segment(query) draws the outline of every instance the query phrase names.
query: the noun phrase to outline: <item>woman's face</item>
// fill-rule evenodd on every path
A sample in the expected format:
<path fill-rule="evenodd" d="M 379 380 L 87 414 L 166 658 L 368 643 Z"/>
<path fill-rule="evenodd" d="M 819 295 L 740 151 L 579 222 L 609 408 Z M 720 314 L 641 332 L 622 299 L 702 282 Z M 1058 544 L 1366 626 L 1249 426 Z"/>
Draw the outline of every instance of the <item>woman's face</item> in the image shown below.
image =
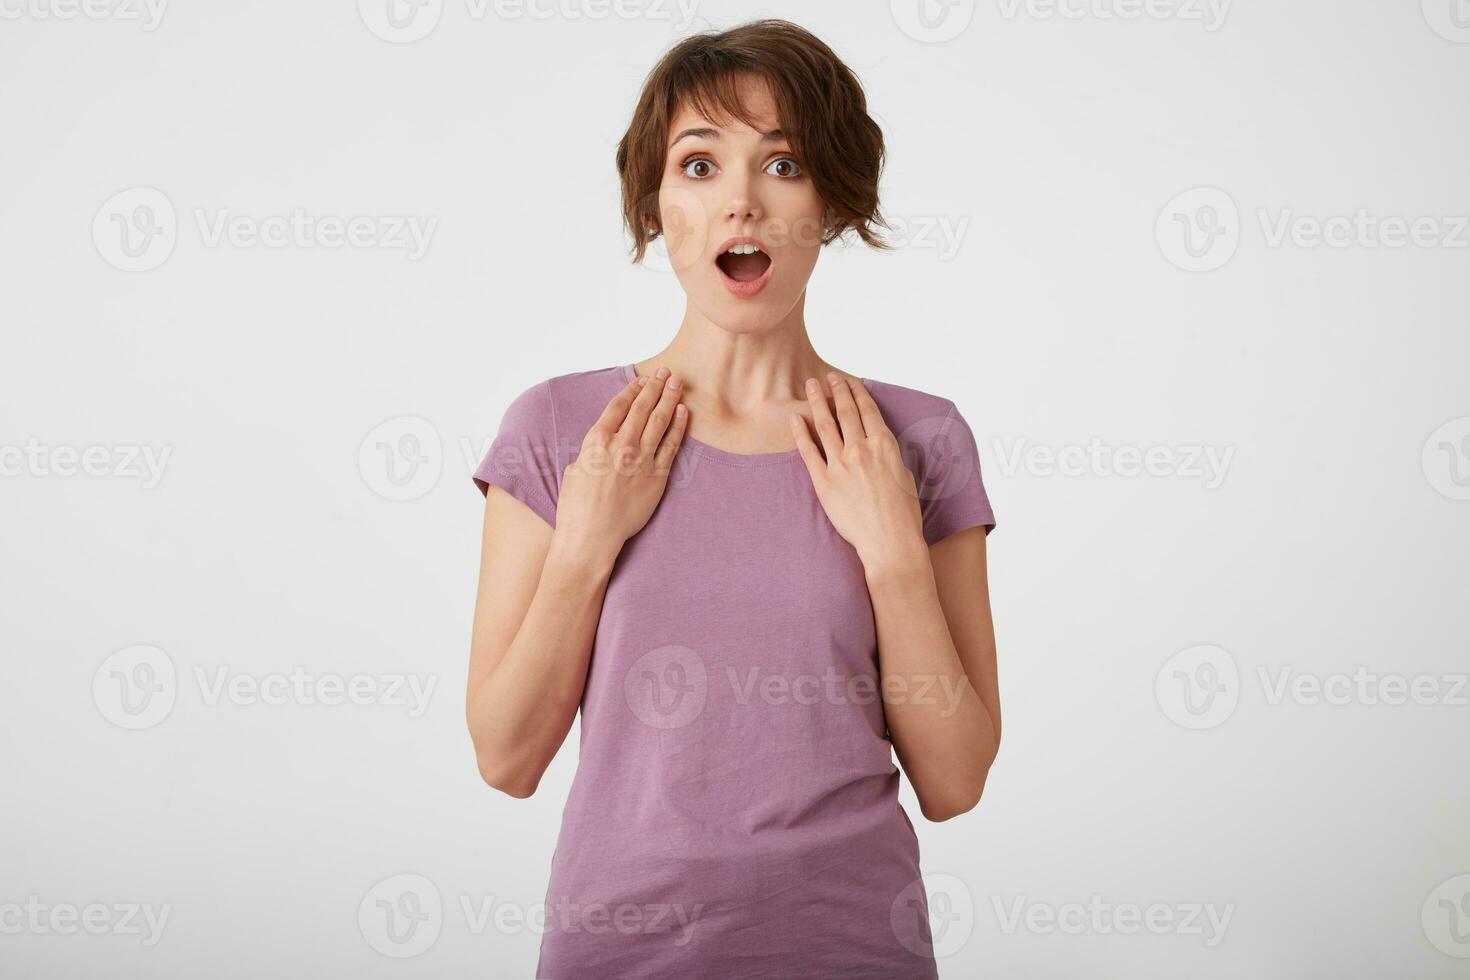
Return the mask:
<path fill-rule="evenodd" d="M 778 128 L 774 103 L 763 80 L 747 79 L 740 84 L 741 101 L 757 124 L 755 129 L 733 119 L 717 125 L 683 105 L 671 124 L 665 167 L 659 193 L 659 216 L 670 260 L 691 304 L 712 322 L 730 331 L 747 332 L 769 328 L 782 320 L 800 300 L 821 248 L 823 205 L 811 179 Z"/>

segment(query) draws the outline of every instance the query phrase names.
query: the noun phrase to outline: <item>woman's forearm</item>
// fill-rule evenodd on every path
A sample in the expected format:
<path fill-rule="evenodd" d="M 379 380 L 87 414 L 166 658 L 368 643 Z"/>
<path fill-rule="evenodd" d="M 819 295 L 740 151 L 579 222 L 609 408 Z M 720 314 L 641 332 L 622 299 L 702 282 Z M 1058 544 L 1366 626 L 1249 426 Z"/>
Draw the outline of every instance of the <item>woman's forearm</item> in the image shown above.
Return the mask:
<path fill-rule="evenodd" d="M 564 740 L 578 711 L 606 588 L 617 553 L 613 548 L 554 531 L 535 591 L 523 621 L 502 657 L 470 696 L 469 725 L 482 777 L 490 784 L 515 797 L 530 796 Z"/>
<path fill-rule="evenodd" d="M 867 570 L 877 634 L 884 709 L 892 739 L 926 817 L 932 820 L 948 819 L 973 807 L 980 797 L 988 771 L 998 750 L 998 738 L 991 714 L 966 673 L 947 624 L 928 554 L 919 546 L 912 555 Z"/>

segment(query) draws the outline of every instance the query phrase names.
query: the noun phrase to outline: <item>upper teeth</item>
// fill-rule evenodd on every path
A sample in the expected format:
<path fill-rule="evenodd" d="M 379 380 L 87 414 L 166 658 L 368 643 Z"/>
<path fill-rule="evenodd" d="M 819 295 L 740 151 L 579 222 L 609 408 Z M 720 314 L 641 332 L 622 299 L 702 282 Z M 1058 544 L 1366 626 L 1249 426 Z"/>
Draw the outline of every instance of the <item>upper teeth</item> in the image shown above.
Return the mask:
<path fill-rule="evenodd" d="M 736 244 L 727 249 L 727 253 L 740 254 L 751 254 L 762 250 L 756 244 Z"/>

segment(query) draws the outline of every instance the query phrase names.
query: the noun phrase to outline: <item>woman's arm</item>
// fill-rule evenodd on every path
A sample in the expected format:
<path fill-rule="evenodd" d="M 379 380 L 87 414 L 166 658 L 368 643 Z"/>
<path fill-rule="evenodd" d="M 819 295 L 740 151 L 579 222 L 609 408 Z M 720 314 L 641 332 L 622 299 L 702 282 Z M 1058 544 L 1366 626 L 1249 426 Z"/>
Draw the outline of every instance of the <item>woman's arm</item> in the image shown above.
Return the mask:
<path fill-rule="evenodd" d="M 895 749 L 927 819 L 941 821 L 968 811 L 978 803 L 999 746 L 1001 727 L 994 637 L 988 593 L 984 528 L 976 527 L 952 535 L 924 551 L 922 538 L 912 558 L 866 568 L 878 637 L 885 712 Z"/>
<path fill-rule="evenodd" d="M 515 797 L 529 797 L 566 737 L 579 706 L 606 588 L 622 544 L 646 524 L 664 491 L 687 421 L 679 381 L 662 370 L 652 379 L 638 378 L 615 396 L 584 438 L 577 459 L 564 470 L 557 507 L 555 530 L 520 501 L 493 484 L 487 491 L 480 574 L 472 635 L 466 712 L 480 772 L 487 783 Z"/>
<path fill-rule="evenodd" d="M 605 589 L 616 554 L 595 542 L 580 542 L 562 531 L 555 531 L 531 510 L 499 487 L 491 486 L 486 501 L 481 566 L 472 637 L 466 712 L 480 773 L 488 784 L 514 797 L 529 797 L 566 737 L 579 706 Z"/>
<path fill-rule="evenodd" d="M 967 811 L 977 804 L 999 745 L 1000 719 L 994 643 L 987 588 L 984 528 L 974 527 L 948 536 L 930 548 L 923 538 L 923 520 L 913 475 L 903 463 L 900 447 L 865 386 L 833 374 L 828 380 L 836 417 L 819 385 L 808 384 L 808 399 L 821 451 L 799 416 L 792 419 L 793 431 L 821 504 L 836 529 L 856 550 L 862 562 L 873 607 L 879 652 L 880 688 L 891 739 L 927 818 L 938 822 Z"/>

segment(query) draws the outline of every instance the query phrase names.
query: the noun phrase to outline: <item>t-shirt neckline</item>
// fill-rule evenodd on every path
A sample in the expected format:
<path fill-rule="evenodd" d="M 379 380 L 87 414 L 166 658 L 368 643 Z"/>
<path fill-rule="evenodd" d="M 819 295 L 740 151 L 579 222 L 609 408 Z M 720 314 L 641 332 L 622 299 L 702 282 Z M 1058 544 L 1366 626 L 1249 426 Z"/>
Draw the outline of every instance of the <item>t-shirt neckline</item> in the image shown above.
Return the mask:
<path fill-rule="evenodd" d="M 700 456 L 732 465 L 747 466 L 775 465 L 801 459 L 799 448 L 770 453 L 738 453 L 713 446 L 696 439 L 686 432 L 681 443 L 681 450 L 692 450 Z M 621 369 L 626 382 L 632 382 L 637 376 L 634 364 L 624 364 Z"/>

